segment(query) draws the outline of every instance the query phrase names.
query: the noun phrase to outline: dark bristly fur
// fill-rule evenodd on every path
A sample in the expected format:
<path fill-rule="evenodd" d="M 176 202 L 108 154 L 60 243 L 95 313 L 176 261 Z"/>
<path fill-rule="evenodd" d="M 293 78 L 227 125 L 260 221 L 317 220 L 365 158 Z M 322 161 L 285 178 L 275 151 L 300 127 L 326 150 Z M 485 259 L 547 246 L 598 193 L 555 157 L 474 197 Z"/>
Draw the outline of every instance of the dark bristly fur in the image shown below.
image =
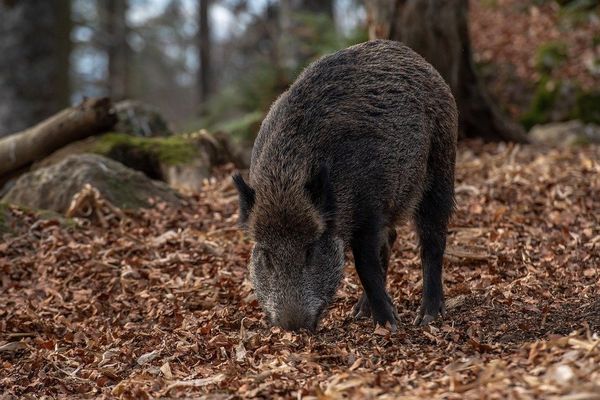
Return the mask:
<path fill-rule="evenodd" d="M 438 73 L 422 57 L 398 42 L 378 40 L 357 45 L 322 58 L 308 67 L 297 80 L 273 105 L 262 125 L 254 146 L 248 184 L 238 175 L 233 178 L 240 194 L 240 218 L 256 242 L 249 265 L 250 274 L 258 299 L 271 322 L 287 329 L 315 329 L 322 314 L 333 298 L 343 274 L 344 248 L 351 247 L 364 293 L 354 310 L 355 316 L 372 316 L 376 323 L 397 327 L 395 308 L 385 288 L 390 249 L 395 239 L 395 226 L 408 216 L 413 216 L 420 241 L 423 270 L 423 296 L 416 323 L 427 324 L 443 311 L 442 258 L 445 247 L 447 224 L 453 208 L 457 117 L 456 105 L 448 87 Z"/>

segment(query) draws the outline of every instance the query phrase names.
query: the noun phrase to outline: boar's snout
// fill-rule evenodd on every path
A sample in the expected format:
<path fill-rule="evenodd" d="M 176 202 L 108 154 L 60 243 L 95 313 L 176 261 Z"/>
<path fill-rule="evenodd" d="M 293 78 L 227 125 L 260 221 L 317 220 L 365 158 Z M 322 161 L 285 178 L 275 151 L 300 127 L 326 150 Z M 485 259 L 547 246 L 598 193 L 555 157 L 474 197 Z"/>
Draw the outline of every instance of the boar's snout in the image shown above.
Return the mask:
<path fill-rule="evenodd" d="M 283 310 L 272 316 L 271 321 L 274 325 L 279 326 L 285 330 L 298 331 L 302 329 L 305 329 L 312 332 L 316 331 L 318 323 L 319 317 L 317 313 L 312 313 L 306 310 L 303 310 L 298 307 L 291 307 Z"/>

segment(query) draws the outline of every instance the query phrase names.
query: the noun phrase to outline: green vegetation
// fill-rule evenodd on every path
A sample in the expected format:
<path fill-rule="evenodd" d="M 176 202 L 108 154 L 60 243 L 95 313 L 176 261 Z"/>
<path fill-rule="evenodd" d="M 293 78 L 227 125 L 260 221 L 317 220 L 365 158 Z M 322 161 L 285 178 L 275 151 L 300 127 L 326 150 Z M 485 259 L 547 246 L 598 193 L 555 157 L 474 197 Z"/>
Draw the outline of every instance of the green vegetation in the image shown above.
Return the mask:
<path fill-rule="evenodd" d="M 205 117 L 189 127 L 205 127 L 211 131 L 224 131 L 239 140 L 252 140 L 256 134 L 262 119 L 272 103 L 296 78 L 301 71 L 311 62 L 326 54 L 332 53 L 338 50 L 368 40 L 367 32 L 363 27 L 341 35 L 329 17 L 323 14 L 297 13 L 293 17 L 294 23 L 301 27 L 294 31 L 290 43 L 270 44 L 281 49 L 293 48 L 296 52 L 295 57 L 299 65 L 286 65 L 285 57 L 278 51 L 268 54 L 257 53 L 255 57 L 248 57 L 246 71 L 212 98 L 205 111 Z"/>
<path fill-rule="evenodd" d="M 307 32 L 300 35 L 300 39 L 305 43 L 311 43 L 310 50 L 301 46 L 300 49 L 309 54 L 304 65 L 299 65 L 295 71 L 291 71 L 293 76 L 289 76 L 290 80 L 294 80 L 297 75 L 305 68 L 307 64 L 327 54 L 331 54 L 339 50 L 368 40 L 368 32 L 363 29 L 359 29 L 349 32 L 347 36 L 340 35 L 329 17 L 323 14 L 304 13 L 300 12 L 295 15 L 297 22 L 302 28 L 302 32 Z"/>
<path fill-rule="evenodd" d="M 481 5 L 482 3 L 483 7 L 494 9 L 498 7 L 498 0 L 481 0 Z"/>
<path fill-rule="evenodd" d="M 568 11 L 583 11 L 590 10 L 596 7 L 600 6 L 600 0 L 555 0 L 559 5 Z"/>
<path fill-rule="evenodd" d="M 252 111 L 236 119 L 231 120 L 216 126 L 215 130 L 225 132 L 237 139 L 244 140 L 252 140 L 256 135 L 260 126 L 260 124 L 264 116 L 261 111 Z"/>
<path fill-rule="evenodd" d="M 8 216 L 7 215 L 9 211 L 8 209 L 8 205 L 5 203 L 0 203 L 0 233 L 6 233 L 10 231 L 10 230 L 7 223 Z"/>
<path fill-rule="evenodd" d="M 537 124 L 549 122 L 554 109 L 559 106 L 557 102 L 559 94 L 564 86 L 570 84 L 553 78 L 552 72 L 562 64 L 567 58 L 567 48 L 564 42 L 549 42 L 539 47 L 535 57 L 535 65 L 541 76 L 536 85 L 533 97 L 528 111 L 523 114 L 520 119 L 523 126 L 528 129 Z M 576 93 L 576 98 L 570 97 L 569 105 L 561 115 L 561 118 L 570 119 L 579 119 L 587 123 L 600 123 L 600 92 L 586 92 L 580 89 L 569 90 L 571 96 Z M 559 107 L 564 107 L 564 104 Z"/>
<path fill-rule="evenodd" d="M 136 209 L 149 206 L 147 200 L 143 198 L 145 192 L 140 193 L 136 188 L 126 187 L 123 186 L 123 181 L 118 179 L 113 179 L 107 176 L 105 183 L 112 196 L 111 202 L 118 207 L 124 209 Z"/>
<path fill-rule="evenodd" d="M 520 119 L 523 126 L 528 129 L 537 124 L 546 123 L 550 121 L 550 116 L 555 106 L 559 94 L 564 83 L 559 81 L 555 81 L 545 76 L 537 83 L 537 86 L 529 109 Z M 576 96 L 575 103 L 572 109 L 567 110 L 564 114 L 569 119 L 578 119 L 586 123 L 591 123 L 600 124 L 600 92 L 588 92 L 579 90 Z"/>
<path fill-rule="evenodd" d="M 71 218 L 67 218 L 51 210 L 46 210 L 34 209 L 20 205 L 11 204 L 0 202 L 0 234 L 11 233 L 13 232 L 10 225 L 16 223 L 17 229 L 24 227 L 24 223 L 20 219 L 12 217 L 9 207 L 11 207 L 28 212 L 33 212 L 39 219 L 46 220 L 57 220 L 61 227 L 69 228 L 73 228 L 78 226 L 75 220 Z"/>
<path fill-rule="evenodd" d="M 537 85 L 528 113 L 527 111 L 521 118 L 521 122 L 528 131 L 534 125 L 550 121 L 549 120 L 550 113 L 555 102 L 560 88 L 561 83 L 553 81 L 546 77 L 543 77 Z"/>
<path fill-rule="evenodd" d="M 98 141 L 93 145 L 91 152 L 106 156 L 110 154 L 116 147 L 134 148 L 147 153 L 151 156 L 156 158 L 164 164 L 173 165 L 183 164 L 193 159 L 197 154 L 194 146 L 190 145 L 190 141 L 182 135 L 176 135 L 165 137 L 155 137 L 151 138 L 134 136 L 120 133 L 109 133 L 100 136 Z"/>
<path fill-rule="evenodd" d="M 57 220 L 62 227 L 66 227 L 73 228 L 78 226 L 76 221 L 72 218 L 68 218 L 56 212 L 51 210 L 37 209 L 31 209 L 23 206 L 19 206 L 19 208 L 32 211 L 41 219 L 48 220 Z"/>
<path fill-rule="evenodd" d="M 545 44 L 544 44 L 538 48 L 535 58 L 535 65 L 538 70 L 539 71 L 544 74 L 549 74 L 553 70 L 561 65 L 567 58 L 567 51 L 565 43 L 559 42 L 550 42 Z"/>
<path fill-rule="evenodd" d="M 560 6 L 560 22 L 563 27 L 566 28 L 572 27 L 585 22 L 595 19 L 597 13 L 600 8 L 600 0 L 555 0 Z"/>
<path fill-rule="evenodd" d="M 577 97 L 575 109 L 573 113 L 573 117 L 582 120 L 583 122 L 590 123 L 600 124 L 600 92 L 580 92 Z"/>

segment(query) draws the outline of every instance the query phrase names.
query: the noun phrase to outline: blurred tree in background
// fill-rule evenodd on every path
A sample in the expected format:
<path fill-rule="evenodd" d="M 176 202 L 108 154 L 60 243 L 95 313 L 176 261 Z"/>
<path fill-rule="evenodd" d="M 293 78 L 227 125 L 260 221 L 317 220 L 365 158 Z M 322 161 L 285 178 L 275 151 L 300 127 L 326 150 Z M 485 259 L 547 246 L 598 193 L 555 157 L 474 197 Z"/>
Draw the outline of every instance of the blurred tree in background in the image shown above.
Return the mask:
<path fill-rule="evenodd" d="M 468 25 L 468 0 L 453 0 L 442 2 L 430 0 L 367 0 L 370 37 L 390 39 L 404 42 L 430 62 L 442 75 L 451 88 L 459 108 L 460 130 L 463 135 L 469 137 L 482 137 L 488 140 L 526 141 L 525 130 L 505 116 L 490 98 L 476 73 Z"/>
<path fill-rule="evenodd" d="M 121 100 L 129 97 L 130 93 L 129 82 L 131 53 L 128 40 L 129 31 L 127 18 L 128 6 L 128 0 L 98 0 L 97 3 L 100 28 L 96 33 L 95 40 L 99 48 L 103 51 L 106 56 L 107 62 L 106 85 L 106 92 L 108 96 L 115 100 Z"/>
<path fill-rule="evenodd" d="M 207 117 L 203 122 L 207 126 L 231 132 L 238 137 L 251 139 L 256 132 L 263 117 L 272 102 L 296 77 L 307 64 L 321 56 L 347 46 L 367 40 L 366 30 L 362 21 L 363 8 L 360 1 L 334 1 L 283 0 L 279 1 L 266 1 L 264 7 L 258 8 L 252 6 L 252 2 L 242 1 L 223 2 L 243 25 L 233 30 L 231 36 L 219 43 L 221 54 L 216 60 L 220 75 L 218 96 L 213 97 Z"/>
<path fill-rule="evenodd" d="M 72 97 L 75 102 L 83 96 L 109 95 L 115 100 L 134 98 L 153 105 L 162 111 L 169 120 L 184 121 L 194 115 L 198 108 L 195 83 L 197 74 L 195 1 L 117 0 L 73 0 L 73 12 L 75 24 L 73 35 L 74 46 L 72 75 L 75 85 Z"/>
<path fill-rule="evenodd" d="M 199 61 L 197 82 L 198 88 L 198 100 L 201 108 L 204 110 L 210 98 L 212 84 L 211 49 L 211 43 L 209 9 L 210 0 L 198 0 L 198 22 L 197 37 L 198 57 Z"/>
<path fill-rule="evenodd" d="M 42 0 L 20 1 L 1 0 L 0 8 L 0 137 L 26 128 L 58 111 L 69 104 L 70 88 L 69 69 L 71 18 L 70 1 L 66 0 L 46 1 Z"/>

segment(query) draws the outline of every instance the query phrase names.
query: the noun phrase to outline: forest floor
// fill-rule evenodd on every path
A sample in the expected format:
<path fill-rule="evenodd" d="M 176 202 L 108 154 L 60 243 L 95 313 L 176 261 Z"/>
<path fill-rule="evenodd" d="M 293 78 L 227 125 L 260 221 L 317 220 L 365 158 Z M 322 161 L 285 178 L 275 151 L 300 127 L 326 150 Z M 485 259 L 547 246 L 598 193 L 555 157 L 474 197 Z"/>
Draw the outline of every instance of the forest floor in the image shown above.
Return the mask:
<path fill-rule="evenodd" d="M 315 334 L 288 332 L 266 326 L 246 276 L 246 264 L 252 244 L 235 226 L 237 199 L 226 169 L 199 194 L 186 198 L 187 206 L 181 211 L 158 204 L 151 209 L 134 213 L 120 213 L 98 204 L 92 220 L 64 221 L 11 207 L 4 227 L 11 230 L 0 244 L 0 398 L 80 397 L 85 398 L 162 398 L 181 397 L 234 398 L 283 396 L 292 398 L 523 399 L 600 399 L 600 146 L 554 149 L 523 146 L 461 144 L 457 174 L 457 211 L 451 225 L 445 269 L 447 316 L 425 328 L 412 326 L 422 287 L 416 237 L 408 225 L 399 228 L 390 269 L 390 288 L 400 316 L 400 329 L 395 334 L 374 326 L 370 320 L 354 321 L 349 315 L 362 290 L 350 263 L 335 302 Z"/>

